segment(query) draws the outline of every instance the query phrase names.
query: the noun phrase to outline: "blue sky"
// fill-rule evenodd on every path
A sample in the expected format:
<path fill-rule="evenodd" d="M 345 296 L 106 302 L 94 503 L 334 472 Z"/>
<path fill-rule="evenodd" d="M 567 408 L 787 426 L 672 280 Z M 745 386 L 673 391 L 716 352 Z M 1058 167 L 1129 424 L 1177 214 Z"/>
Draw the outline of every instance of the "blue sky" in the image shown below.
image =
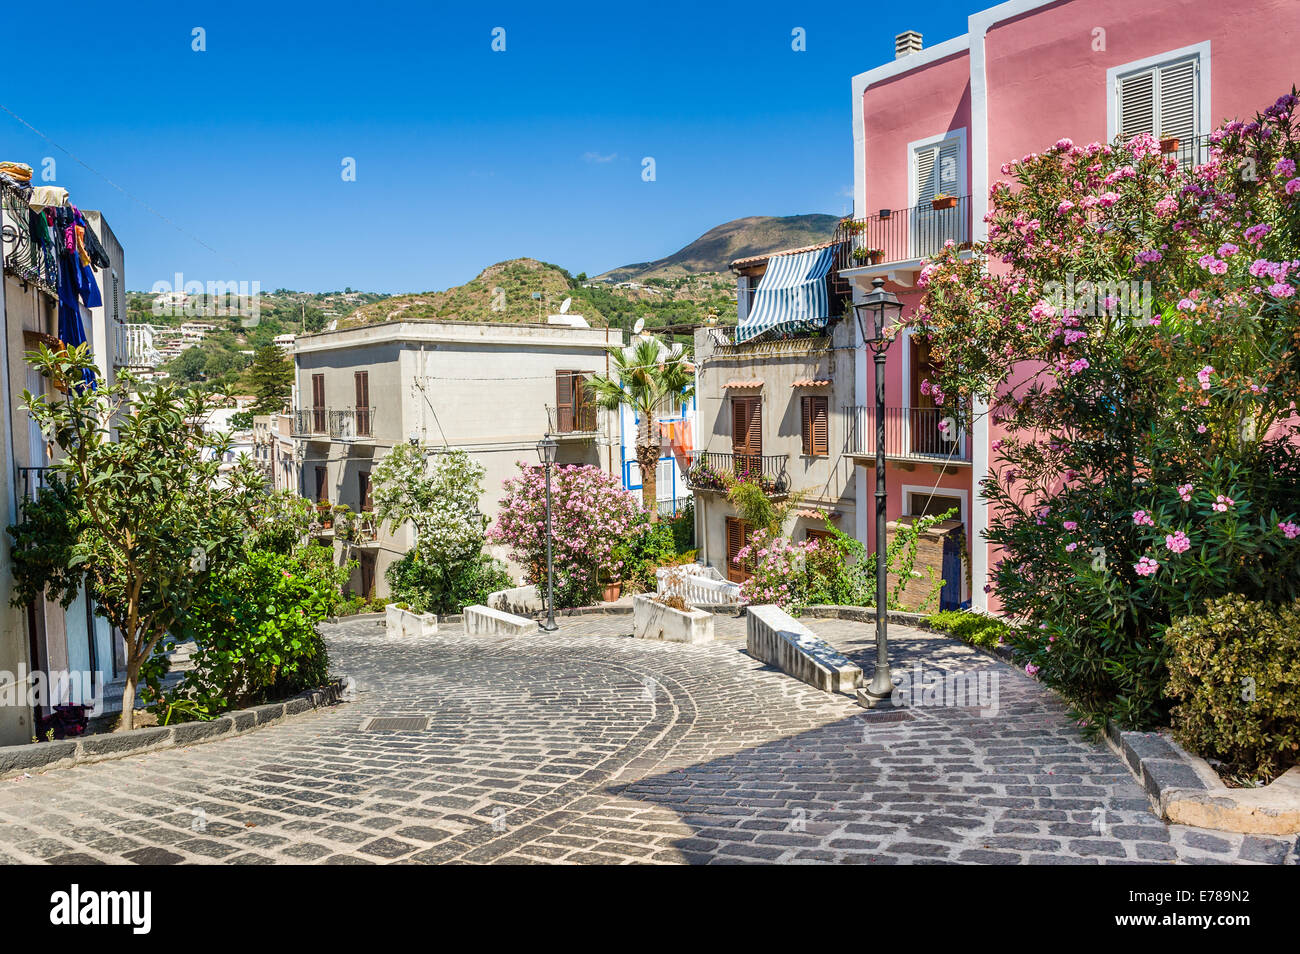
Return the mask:
<path fill-rule="evenodd" d="M 910 28 L 924 32 L 926 46 L 962 33 L 975 4 L 939 0 L 921 8 L 883 3 L 398 4 L 394 3 L 60 4 L 69 57 L 54 59 L 63 81 L 28 73 L 28 82 L 4 84 L 3 104 L 140 201 L 131 199 L 1 111 L 0 157 L 39 165 L 49 155 L 76 205 L 102 209 L 127 250 L 127 287 L 144 290 L 180 271 L 187 280 L 260 281 L 264 289 L 423 291 L 462 283 L 493 262 L 528 254 L 588 274 L 669 254 L 713 226 L 740 216 L 849 211 L 852 176 L 850 76 L 892 58 L 894 34 Z M 795 27 L 806 30 L 806 53 L 790 48 Z M 656 180 L 642 181 L 642 158 L 654 157 Z M 344 156 L 356 160 L 356 181 L 341 178 Z M 505 28 L 505 52 L 490 49 L 495 27 Z M 205 30 L 206 51 L 192 51 L 194 27 Z"/>

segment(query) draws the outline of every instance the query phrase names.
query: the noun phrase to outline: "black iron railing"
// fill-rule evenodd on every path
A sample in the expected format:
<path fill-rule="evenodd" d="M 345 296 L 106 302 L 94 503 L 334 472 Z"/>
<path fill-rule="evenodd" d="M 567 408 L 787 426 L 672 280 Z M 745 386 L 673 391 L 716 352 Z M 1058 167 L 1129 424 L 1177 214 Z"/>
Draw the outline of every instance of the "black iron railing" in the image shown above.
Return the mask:
<path fill-rule="evenodd" d="M 32 233 L 31 216 L 37 215 L 30 210 L 22 194 L 8 186 L 0 185 L 0 230 L 3 234 L 3 258 L 4 270 L 29 283 L 37 285 L 51 295 L 57 294 L 58 266 L 54 249 L 39 242 Z"/>
<path fill-rule="evenodd" d="M 902 209 L 883 209 L 870 217 L 842 221 L 836 232 L 837 249 L 836 270 L 842 270 L 921 259 L 935 255 L 950 241 L 958 245 L 968 245 L 971 234 L 971 205 L 969 196 L 952 197 Z"/>
<path fill-rule="evenodd" d="M 755 455 L 739 453 L 700 452 L 695 454 L 691 468 L 687 475 L 687 484 L 694 490 L 726 491 L 730 479 L 756 481 L 770 494 L 781 495 L 789 491 L 789 480 L 786 468 L 788 457 L 780 455 Z"/>
<path fill-rule="evenodd" d="M 373 426 L 376 408 L 372 406 L 337 409 L 323 407 L 299 408 L 293 411 L 292 437 L 327 437 L 333 440 L 364 440 L 373 437 Z"/>
<path fill-rule="evenodd" d="M 935 461 L 970 462 L 970 443 L 966 428 L 947 410 L 938 408 L 886 407 L 885 412 L 885 455 L 891 458 L 931 459 Z M 860 405 L 844 409 L 848 419 L 846 451 L 851 456 L 870 457 L 876 454 L 876 407 Z"/>

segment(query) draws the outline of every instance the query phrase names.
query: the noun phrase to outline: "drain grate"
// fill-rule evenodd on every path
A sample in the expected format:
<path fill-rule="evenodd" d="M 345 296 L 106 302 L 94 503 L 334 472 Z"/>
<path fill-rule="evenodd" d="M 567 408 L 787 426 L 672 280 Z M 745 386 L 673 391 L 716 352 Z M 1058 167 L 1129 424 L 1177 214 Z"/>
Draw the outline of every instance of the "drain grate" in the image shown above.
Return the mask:
<path fill-rule="evenodd" d="M 393 716 L 385 716 L 383 717 L 373 717 L 364 721 L 361 726 L 361 731 L 402 731 L 407 732 L 428 730 L 429 717 Z"/>
<path fill-rule="evenodd" d="M 908 721 L 912 718 L 911 714 L 905 711 L 897 711 L 893 711 L 865 714 L 859 717 L 865 722 L 872 723 L 894 723 Z"/>

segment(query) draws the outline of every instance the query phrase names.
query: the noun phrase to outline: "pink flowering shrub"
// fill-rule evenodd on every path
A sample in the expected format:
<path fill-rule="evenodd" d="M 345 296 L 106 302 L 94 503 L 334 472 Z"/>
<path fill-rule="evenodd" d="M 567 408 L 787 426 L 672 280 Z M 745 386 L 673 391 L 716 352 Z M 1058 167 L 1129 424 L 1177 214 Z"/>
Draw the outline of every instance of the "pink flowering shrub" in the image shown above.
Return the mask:
<path fill-rule="evenodd" d="M 1003 430 L 982 485 L 991 506 L 987 539 L 999 547 L 991 585 L 1005 610 L 1025 623 L 1010 641 L 1016 653 L 1071 700 L 1079 717 L 1095 730 L 1110 718 L 1127 728 L 1159 724 L 1167 719 L 1168 650 L 1161 635 L 1174 619 L 1201 612 L 1206 601 L 1231 593 L 1274 604 L 1300 597 L 1300 540 L 1286 532 L 1300 520 L 1300 431 L 1293 407 L 1300 385 L 1300 194 L 1289 187 L 1300 152 L 1294 91 L 1251 122 L 1231 122 L 1214 134 L 1206 163 L 1184 169 L 1148 135 L 1123 143 L 1077 146 L 1066 140 L 1003 168 L 1011 179 L 992 188 L 987 239 L 969 261 L 947 248 L 922 271 L 926 295 L 911 322 L 943 365 L 931 389 L 936 403 L 958 413 L 980 398 Z"/>
<path fill-rule="evenodd" d="M 590 605 L 598 601 L 602 579 L 619 580 L 623 565 L 616 555 L 632 531 L 640 511 L 639 503 L 612 475 L 592 466 L 555 466 L 551 473 L 553 558 L 556 604 L 562 607 Z M 526 582 L 546 586 L 546 491 L 543 467 L 520 463 L 521 476 L 505 481 L 498 519 L 488 532 L 488 541 L 509 546 L 512 558 L 524 567 Z"/>

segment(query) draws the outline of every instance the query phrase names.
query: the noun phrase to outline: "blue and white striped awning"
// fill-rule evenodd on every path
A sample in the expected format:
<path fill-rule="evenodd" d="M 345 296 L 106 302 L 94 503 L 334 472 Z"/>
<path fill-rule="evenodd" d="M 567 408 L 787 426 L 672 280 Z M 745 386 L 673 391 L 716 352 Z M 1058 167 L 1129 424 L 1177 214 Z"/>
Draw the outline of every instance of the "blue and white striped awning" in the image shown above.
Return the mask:
<path fill-rule="evenodd" d="M 826 278 L 833 264 L 835 245 L 810 250 L 773 255 L 756 289 L 747 315 L 737 328 L 736 341 L 741 342 L 769 332 L 789 333 L 824 328 L 829 318 L 829 297 Z"/>

